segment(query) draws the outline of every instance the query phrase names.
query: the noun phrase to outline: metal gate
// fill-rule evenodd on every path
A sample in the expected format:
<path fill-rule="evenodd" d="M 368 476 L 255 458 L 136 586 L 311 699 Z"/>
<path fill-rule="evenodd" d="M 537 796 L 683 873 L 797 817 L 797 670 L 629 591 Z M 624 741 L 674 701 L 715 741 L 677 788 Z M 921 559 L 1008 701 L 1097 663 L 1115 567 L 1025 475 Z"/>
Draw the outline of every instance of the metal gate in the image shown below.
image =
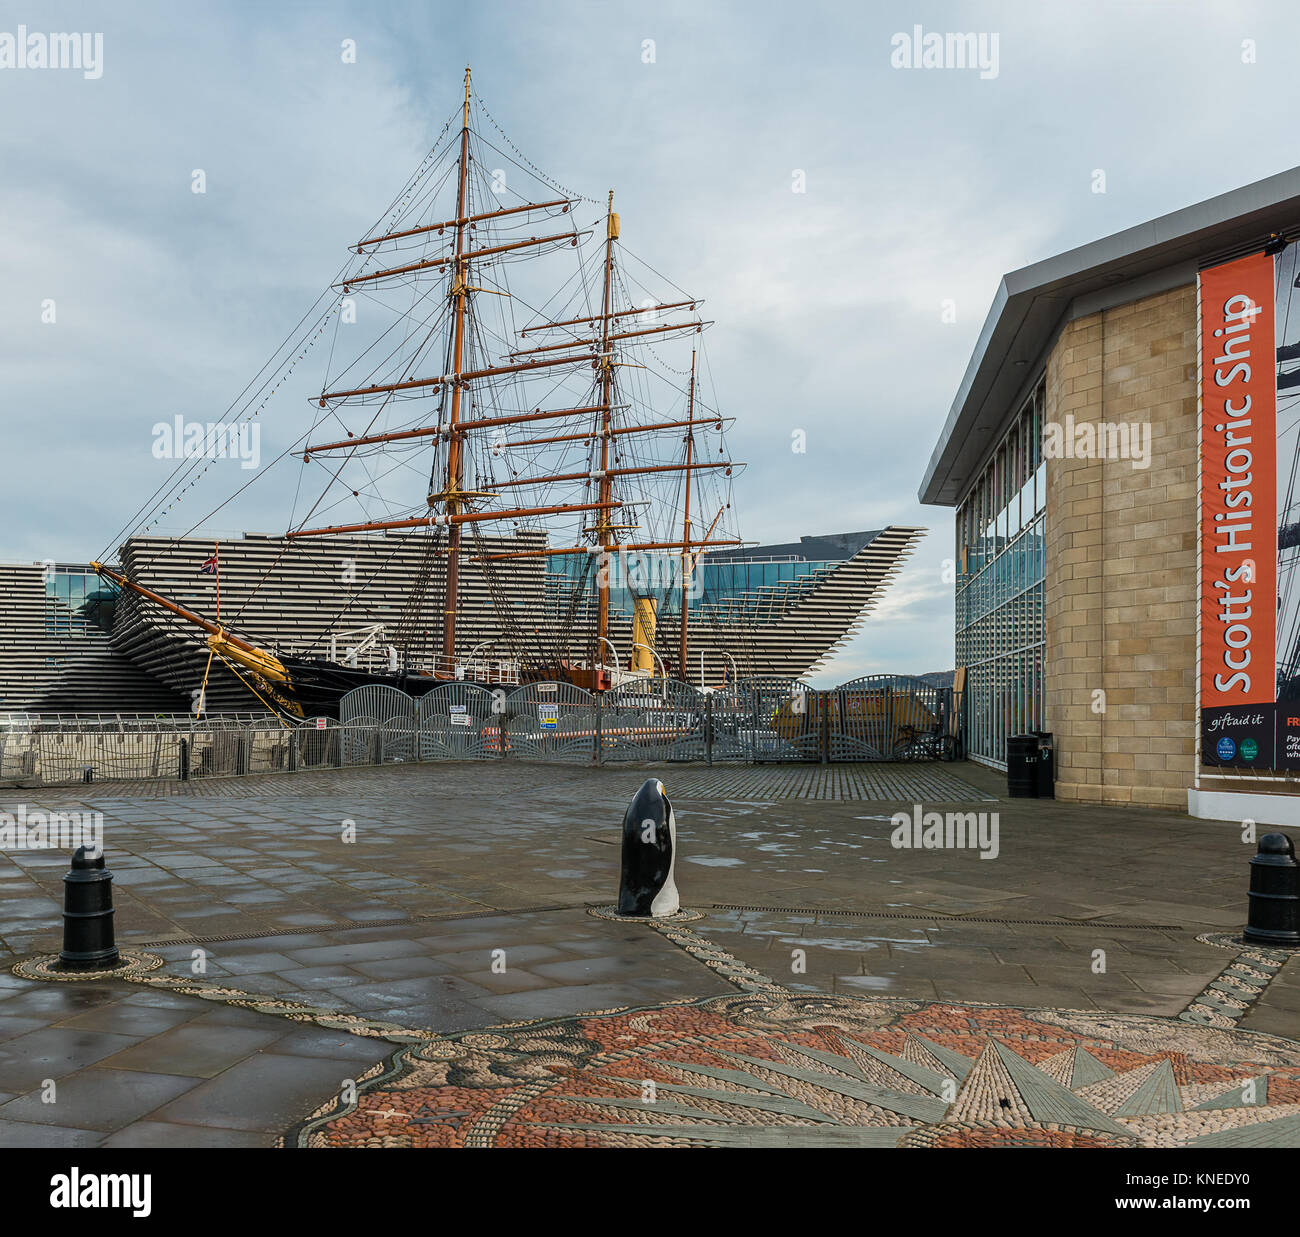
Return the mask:
<path fill-rule="evenodd" d="M 502 725 L 507 699 L 506 691 L 500 689 L 493 691 L 481 685 L 467 682 L 456 682 L 437 687 L 419 699 L 419 759 L 490 759 L 506 754 L 502 731 Z"/>
<path fill-rule="evenodd" d="M 508 754 L 524 758 L 569 761 L 593 761 L 599 751 L 597 740 L 598 711 L 595 696 L 583 689 L 566 682 L 540 682 L 521 687 L 506 696 L 504 718 Z"/>
<path fill-rule="evenodd" d="M 706 759 L 705 722 L 706 696 L 691 685 L 678 680 L 655 678 L 626 682 L 605 693 L 600 708 L 600 755 L 602 760 L 644 761 L 648 760 L 687 761 Z"/>
<path fill-rule="evenodd" d="M 818 761 L 821 757 L 817 703 L 820 693 L 801 681 L 776 678 L 759 678 L 741 681 L 736 690 L 739 715 L 728 718 L 737 758 L 757 762 Z"/>
<path fill-rule="evenodd" d="M 827 759 L 831 761 L 954 760 L 960 745 L 960 719 L 953 707 L 952 688 L 936 686 L 921 679 L 897 675 L 875 675 L 852 680 L 824 694 Z"/>
<path fill-rule="evenodd" d="M 753 693 L 746 687 L 733 685 L 709 693 L 707 705 L 706 759 L 712 762 L 732 760 L 749 760 L 756 715 Z"/>
<path fill-rule="evenodd" d="M 403 691 L 389 685 L 369 684 L 348 692 L 340 698 L 340 723 L 344 731 L 343 740 L 344 764 L 374 764 L 415 760 L 418 720 L 417 702 Z"/>
<path fill-rule="evenodd" d="M 310 770 L 339 767 L 342 762 L 341 743 L 341 733 L 337 722 L 324 717 L 307 718 L 297 726 L 294 734 L 295 754 L 295 767 L 299 770 Z"/>

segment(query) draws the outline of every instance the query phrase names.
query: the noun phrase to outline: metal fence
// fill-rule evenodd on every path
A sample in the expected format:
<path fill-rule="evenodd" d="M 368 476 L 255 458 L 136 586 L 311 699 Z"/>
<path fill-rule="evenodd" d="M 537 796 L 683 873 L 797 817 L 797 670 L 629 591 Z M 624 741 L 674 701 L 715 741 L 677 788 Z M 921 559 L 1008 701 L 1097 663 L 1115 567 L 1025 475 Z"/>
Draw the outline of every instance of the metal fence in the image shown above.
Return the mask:
<path fill-rule="evenodd" d="M 425 761 L 516 759 L 581 763 L 643 762 L 815 762 L 961 758 L 962 725 L 951 690 L 901 676 L 871 676 L 823 692 L 797 680 L 758 679 L 707 692 L 675 679 L 633 680 L 598 695 L 561 681 L 490 687 L 468 682 L 445 683 L 416 699 L 390 686 L 363 686 L 343 696 L 338 720 L 319 717 L 288 726 L 270 714 L 224 714 L 206 718 L 110 715 L 0 715 L 0 781 L 50 785 L 107 780 L 189 780 Z"/>

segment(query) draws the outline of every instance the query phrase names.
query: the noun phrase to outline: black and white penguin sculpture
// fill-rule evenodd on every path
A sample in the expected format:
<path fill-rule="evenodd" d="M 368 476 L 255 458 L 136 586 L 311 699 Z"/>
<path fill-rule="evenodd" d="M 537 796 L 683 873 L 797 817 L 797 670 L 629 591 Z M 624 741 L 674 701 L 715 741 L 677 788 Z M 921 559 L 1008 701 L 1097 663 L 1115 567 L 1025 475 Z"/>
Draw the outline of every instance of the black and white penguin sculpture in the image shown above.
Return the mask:
<path fill-rule="evenodd" d="M 619 916 L 660 917 L 674 915 L 681 907 L 674 879 L 674 865 L 676 845 L 676 826 L 671 804 L 660 781 L 652 778 L 644 783 L 633 798 L 624 816 L 621 861 L 621 878 L 617 909 Z"/>

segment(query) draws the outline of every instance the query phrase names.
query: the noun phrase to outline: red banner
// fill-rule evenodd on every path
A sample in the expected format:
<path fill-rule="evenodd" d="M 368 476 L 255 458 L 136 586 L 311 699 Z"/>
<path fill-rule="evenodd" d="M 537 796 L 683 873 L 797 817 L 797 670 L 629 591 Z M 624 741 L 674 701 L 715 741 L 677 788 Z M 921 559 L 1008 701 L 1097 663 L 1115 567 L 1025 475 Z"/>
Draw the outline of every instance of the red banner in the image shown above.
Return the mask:
<path fill-rule="evenodd" d="M 1200 683 L 1202 708 L 1272 704 L 1276 699 L 1275 636 L 1277 597 L 1277 447 L 1274 258 L 1260 252 L 1200 273 L 1201 465 Z"/>

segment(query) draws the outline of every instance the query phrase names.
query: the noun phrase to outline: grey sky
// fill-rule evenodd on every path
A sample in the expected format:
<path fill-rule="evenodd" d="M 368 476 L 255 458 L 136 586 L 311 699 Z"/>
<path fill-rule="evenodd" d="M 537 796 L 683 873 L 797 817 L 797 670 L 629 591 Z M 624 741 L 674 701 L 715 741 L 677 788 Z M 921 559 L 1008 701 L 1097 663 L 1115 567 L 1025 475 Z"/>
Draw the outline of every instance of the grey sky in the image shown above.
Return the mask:
<path fill-rule="evenodd" d="M 737 418 L 731 449 L 750 465 L 735 489 L 743 533 L 761 541 L 911 522 L 933 530 L 875 618 L 821 681 L 877 670 L 922 671 L 951 666 L 950 512 L 918 507 L 915 489 L 1003 272 L 1285 168 L 1296 160 L 1278 139 L 1293 98 L 1296 15 L 1292 3 L 1043 3 L 533 2 L 228 5 L 6 3 L 0 3 L 0 31 L 102 32 L 104 71 L 96 81 L 70 70 L 0 69 L 0 349 L 4 422 L 0 559 L 87 559 L 173 466 L 152 457 L 152 425 L 177 415 L 215 421 L 299 318 L 416 165 L 457 102 L 465 62 L 486 105 L 521 150 L 565 185 L 595 198 L 614 186 L 628 246 L 707 303 L 710 366 L 721 408 Z M 922 30 L 998 34 L 998 72 L 891 68 L 891 36 Z M 292 495 L 265 486 L 239 525 L 282 532 Z M 262 453 L 271 456 L 301 429 L 299 410 L 270 408 Z M 203 482 L 207 507 L 248 478 L 230 460 Z M 790 452 L 792 430 L 807 431 L 807 454 Z M 357 40 L 357 63 L 342 63 L 342 40 Z M 207 194 L 190 192 L 194 168 L 206 172 Z M 1255 39 L 1257 63 L 1242 63 L 1244 39 Z M 54 300 L 58 321 L 42 323 L 42 302 Z M 941 321 L 944 299 L 956 302 L 956 322 Z M 806 193 L 791 192 L 795 169 L 806 173 Z M 1104 170 L 1106 193 L 1093 193 L 1094 169 Z"/>

